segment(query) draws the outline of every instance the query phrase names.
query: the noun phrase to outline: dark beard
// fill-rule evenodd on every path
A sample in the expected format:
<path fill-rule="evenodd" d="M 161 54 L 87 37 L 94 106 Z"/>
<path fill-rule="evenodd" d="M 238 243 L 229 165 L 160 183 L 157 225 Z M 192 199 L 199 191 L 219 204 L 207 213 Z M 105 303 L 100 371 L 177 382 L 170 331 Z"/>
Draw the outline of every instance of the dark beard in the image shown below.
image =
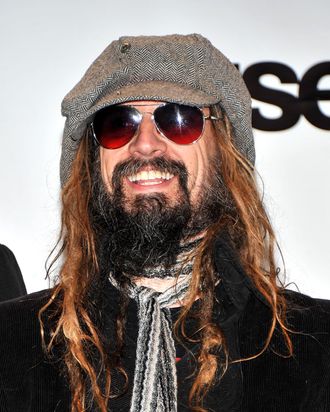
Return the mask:
<path fill-rule="evenodd" d="M 100 175 L 99 160 L 95 164 L 93 194 L 91 208 L 91 218 L 96 236 L 97 246 L 101 270 L 107 274 L 110 270 L 119 278 L 124 272 L 126 276 L 143 276 L 144 269 L 160 265 L 168 268 L 175 263 L 182 242 L 194 236 L 216 221 L 224 210 L 224 198 L 226 198 L 223 184 L 217 173 L 213 174 L 212 182 L 206 182 L 200 197 L 201 201 L 192 208 L 187 187 L 187 171 L 183 163 L 163 158 L 156 158 L 148 161 L 144 160 L 132 159 L 117 165 L 113 173 L 112 185 L 113 193 L 109 194 Z M 122 181 L 124 177 L 135 173 L 145 166 L 149 166 L 153 169 L 161 171 L 169 172 L 178 177 L 180 188 L 173 205 L 164 193 L 139 194 L 132 201 L 128 202 L 122 190 Z"/>

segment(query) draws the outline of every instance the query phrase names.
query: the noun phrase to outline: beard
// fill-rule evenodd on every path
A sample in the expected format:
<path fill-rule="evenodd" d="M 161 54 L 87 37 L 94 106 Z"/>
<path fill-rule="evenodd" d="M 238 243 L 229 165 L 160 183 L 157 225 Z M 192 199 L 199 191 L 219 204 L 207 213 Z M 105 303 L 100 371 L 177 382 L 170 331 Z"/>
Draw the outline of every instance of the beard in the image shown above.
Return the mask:
<path fill-rule="evenodd" d="M 106 275 L 111 271 L 119 280 L 129 277 L 144 276 L 145 269 L 161 265 L 166 268 L 170 268 L 176 261 L 182 245 L 217 221 L 229 204 L 229 197 L 221 178 L 219 159 L 215 158 L 211 160 L 209 170 L 205 184 L 200 194 L 200 200 L 193 206 L 191 202 L 187 185 L 188 173 L 184 163 L 162 157 L 150 160 L 130 159 L 117 165 L 114 170 L 111 184 L 113 189 L 110 194 L 101 178 L 99 159 L 94 163 L 93 183 L 93 193 L 90 209 L 92 225 L 95 232 L 100 268 Z M 124 178 L 138 172 L 141 168 L 146 166 L 161 172 L 168 172 L 178 177 L 178 191 L 170 198 L 163 193 L 157 192 L 145 194 L 138 194 L 132 198 L 128 198 L 124 192 L 122 183 Z"/>

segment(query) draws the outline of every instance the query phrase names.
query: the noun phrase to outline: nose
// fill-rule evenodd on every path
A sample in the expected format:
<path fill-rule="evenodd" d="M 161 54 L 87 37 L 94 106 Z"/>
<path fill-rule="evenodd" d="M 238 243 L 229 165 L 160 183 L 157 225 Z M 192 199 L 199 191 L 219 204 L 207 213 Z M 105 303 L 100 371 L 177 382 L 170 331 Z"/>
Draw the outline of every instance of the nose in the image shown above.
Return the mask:
<path fill-rule="evenodd" d="M 134 139 L 130 142 L 129 150 L 130 154 L 138 157 L 151 158 L 159 156 L 166 152 L 167 146 L 165 139 L 160 136 L 153 121 L 150 113 L 144 113 L 138 132 Z"/>

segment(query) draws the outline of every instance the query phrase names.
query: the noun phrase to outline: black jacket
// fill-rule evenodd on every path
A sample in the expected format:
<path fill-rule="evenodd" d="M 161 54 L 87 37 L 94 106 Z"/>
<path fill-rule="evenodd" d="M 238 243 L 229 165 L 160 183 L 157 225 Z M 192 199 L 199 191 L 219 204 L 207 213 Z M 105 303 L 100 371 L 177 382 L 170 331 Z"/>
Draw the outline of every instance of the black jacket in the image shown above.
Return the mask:
<path fill-rule="evenodd" d="M 243 411 L 256 412 L 321 412 L 330 411 L 330 301 L 314 299 L 295 292 L 285 291 L 289 305 L 288 320 L 290 327 L 296 332 L 291 334 L 294 350 L 294 356 L 289 358 L 280 357 L 277 353 L 286 353 L 281 334 L 276 331 L 269 347 L 264 353 L 255 359 L 230 365 L 222 380 L 213 387 L 204 404 L 209 410 L 227 412 Z M 50 298 L 47 290 L 0 304 L 0 412 L 69 412 L 70 396 L 65 376 L 61 372 L 61 364 L 45 358 L 42 350 L 37 315 L 39 308 Z M 218 241 L 215 254 L 215 263 L 223 281 L 217 289 L 217 300 L 221 308 L 215 316 L 226 336 L 231 360 L 254 355 L 264 344 L 270 320 L 270 310 L 267 304 L 244 273 L 233 253 L 224 242 Z M 124 364 L 131 383 L 133 378 L 138 319 L 136 315 L 135 302 L 131 300 L 128 310 Z M 187 396 L 191 382 L 186 376 L 192 361 L 186 354 L 177 365 L 178 381 L 178 412 L 188 411 Z M 107 302 L 104 308 L 107 318 L 103 331 L 111 340 L 114 328 L 113 320 L 116 312 L 118 293 L 109 283 L 105 291 Z M 117 412 L 129 410 L 131 386 L 125 396 L 110 402 L 109 410 Z M 116 385 L 116 376 L 112 379 Z"/>
<path fill-rule="evenodd" d="M 3 245 L 0 245 L 0 301 L 8 300 L 20 296 L 24 295 L 27 293 L 22 275 L 19 267 L 15 257 L 11 250 L 7 247 Z"/>

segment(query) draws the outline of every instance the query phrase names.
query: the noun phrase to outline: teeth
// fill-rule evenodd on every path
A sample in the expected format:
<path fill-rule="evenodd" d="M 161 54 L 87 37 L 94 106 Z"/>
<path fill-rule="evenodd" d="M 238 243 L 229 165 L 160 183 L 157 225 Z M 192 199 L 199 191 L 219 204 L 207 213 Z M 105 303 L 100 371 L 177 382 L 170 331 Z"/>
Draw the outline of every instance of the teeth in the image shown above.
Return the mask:
<path fill-rule="evenodd" d="M 142 180 L 144 181 L 151 180 L 155 180 L 160 179 L 165 180 L 169 180 L 174 177 L 174 175 L 168 172 L 163 172 L 156 170 L 150 170 L 148 171 L 142 171 L 132 175 L 128 176 L 128 179 L 130 182 L 134 182 Z"/>

